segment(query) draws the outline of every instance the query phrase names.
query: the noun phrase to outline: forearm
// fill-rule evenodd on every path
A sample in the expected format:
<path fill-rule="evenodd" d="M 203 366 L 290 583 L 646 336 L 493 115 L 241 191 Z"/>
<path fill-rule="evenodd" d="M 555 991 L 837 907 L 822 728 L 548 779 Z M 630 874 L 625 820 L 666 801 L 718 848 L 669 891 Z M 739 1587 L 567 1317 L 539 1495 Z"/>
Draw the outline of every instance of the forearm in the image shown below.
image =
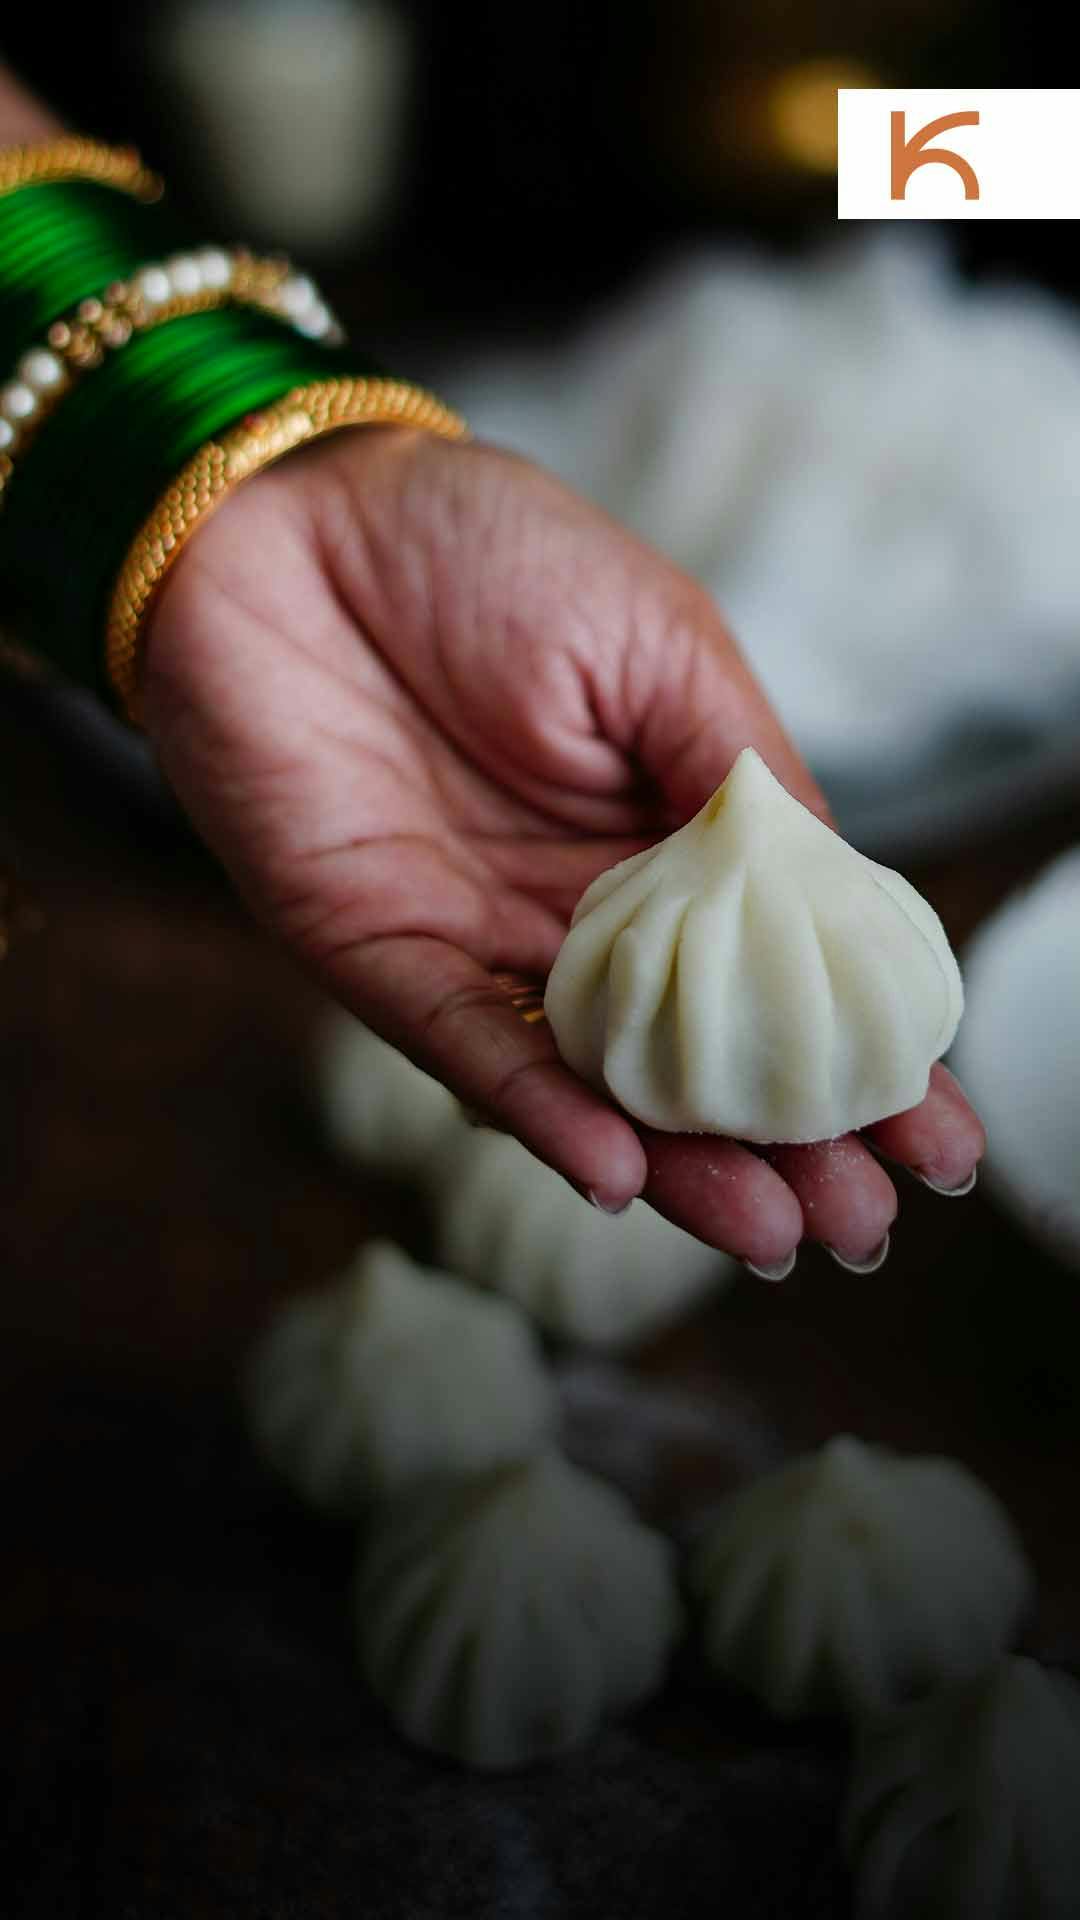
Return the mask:
<path fill-rule="evenodd" d="M 62 130 L 61 124 L 52 111 L 30 93 L 7 68 L 0 64 L 0 147 L 27 143 L 50 138 Z"/>
<path fill-rule="evenodd" d="M 135 717 L 140 634 L 156 590 L 203 518 L 221 507 L 223 492 L 304 442 L 353 424 L 398 423 L 461 436 L 461 424 L 433 399 L 402 381 L 385 379 L 350 347 L 311 282 L 280 260 L 199 244 L 130 149 L 106 149 L 90 139 L 65 137 L 51 116 L 0 68 L 0 149 L 8 148 L 0 205 L 0 596 L 6 629 L 74 678 L 110 694 Z M 54 563 L 57 537 L 63 542 L 64 566 Z M 176 504 L 165 490 L 183 482 Z"/>
<path fill-rule="evenodd" d="M 384 381 L 355 356 L 311 283 L 281 260 L 200 243 L 130 148 L 108 148 L 87 137 L 67 137 L 55 118 L 0 67 L 0 151 L 7 150 L 0 192 L 0 601 L 6 632 L 39 651 L 58 669 L 131 705 L 136 642 L 150 589 L 157 586 L 208 504 L 187 503 L 164 548 L 146 523 L 164 507 L 165 489 L 194 462 L 230 462 L 229 486 L 308 438 L 374 418 L 431 425 L 431 402 L 402 382 Z M 268 412 L 294 392 L 304 394 L 307 411 Z M 217 436 L 235 430 L 241 442 L 222 456 Z M 62 539 L 65 565 L 55 565 L 56 537 Z M 217 509 L 223 477 L 211 492 Z"/>

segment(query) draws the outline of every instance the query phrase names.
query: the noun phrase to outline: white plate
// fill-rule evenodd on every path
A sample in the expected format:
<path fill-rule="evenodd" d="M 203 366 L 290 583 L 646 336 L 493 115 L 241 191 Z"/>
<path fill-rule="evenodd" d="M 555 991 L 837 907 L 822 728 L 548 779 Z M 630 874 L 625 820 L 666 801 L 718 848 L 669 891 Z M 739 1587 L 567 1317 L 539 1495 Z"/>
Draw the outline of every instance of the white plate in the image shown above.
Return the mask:
<path fill-rule="evenodd" d="M 846 838 L 873 858 L 889 861 L 936 856 L 967 840 L 978 839 L 1072 796 L 1080 796 L 1080 701 L 1060 715 L 1058 724 L 1046 733 L 1018 727 L 1012 735 L 1001 729 L 971 730 L 952 739 L 943 739 L 934 750 L 905 768 L 857 778 L 820 764 L 814 768 Z"/>

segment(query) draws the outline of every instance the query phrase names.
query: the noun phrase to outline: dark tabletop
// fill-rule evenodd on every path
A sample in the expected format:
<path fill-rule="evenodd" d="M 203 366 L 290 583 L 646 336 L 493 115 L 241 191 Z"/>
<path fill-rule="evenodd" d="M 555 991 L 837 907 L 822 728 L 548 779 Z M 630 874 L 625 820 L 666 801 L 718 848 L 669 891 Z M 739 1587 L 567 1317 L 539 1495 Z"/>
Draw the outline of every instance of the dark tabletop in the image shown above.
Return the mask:
<path fill-rule="evenodd" d="M 346 1602 L 355 1542 L 300 1515 L 257 1469 L 234 1404 L 236 1363 L 271 1304 L 331 1274 L 374 1227 L 423 1238 L 410 1198 L 341 1164 L 322 1136 L 312 1078 L 312 1040 L 323 1008 L 288 960 L 253 929 L 206 857 L 132 767 L 106 768 L 34 688 L 0 682 L 0 871 L 17 871 L 1 900 L 17 924 L 0 977 L 0 1253 L 4 1309 L 0 1447 L 7 1468 L 0 1591 L 5 1719 L 0 1912 L 20 1920 L 107 1915 L 110 1920 L 398 1920 L 564 1920 L 721 1912 L 743 1917 L 845 1915 L 848 1894 L 835 1831 L 845 1765 L 844 1736 L 826 1726 L 779 1729 L 704 1680 L 687 1654 L 662 1699 L 569 1760 L 510 1777 L 476 1778 L 407 1750 L 366 1697 L 351 1655 Z M 889 1263 L 862 1279 L 809 1252 L 781 1288 L 745 1280 L 633 1357 L 640 1374 L 748 1411 L 784 1454 L 842 1431 L 962 1458 L 997 1490 L 1016 1519 L 1040 1577 L 1040 1604 L 1027 1644 L 1055 1660 L 1080 1658 L 1080 1544 L 1074 1522 L 1080 1442 L 1075 1390 L 1080 1324 L 1076 1279 L 1035 1251 L 981 1190 L 956 1203 L 907 1184 Z M 959 943 L 1011 888 L 1080 834 L 1080 800 L 908 871 Z M 662 1497 L 709 1477 L 711 1462 L 686 1455 Z"/>

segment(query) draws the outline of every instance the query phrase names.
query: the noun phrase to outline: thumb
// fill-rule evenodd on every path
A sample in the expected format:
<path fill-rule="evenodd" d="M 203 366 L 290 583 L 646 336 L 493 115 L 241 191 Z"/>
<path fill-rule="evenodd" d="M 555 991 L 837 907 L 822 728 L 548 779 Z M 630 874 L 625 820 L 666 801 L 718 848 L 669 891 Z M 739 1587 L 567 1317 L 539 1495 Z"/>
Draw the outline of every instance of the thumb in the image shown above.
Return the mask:
<path fill-rule="evenodd" d="M 644 769 L 657 783 L 680 822 L 692 817 L 725 779 L 739 751 L 752 745 L 787 790 L 826 823 L 835 825 L 824 796 L 705 591 L 694 589 L 677 624 L 643 651 L 653 671 L 637 675 L 637 751 Z"/>

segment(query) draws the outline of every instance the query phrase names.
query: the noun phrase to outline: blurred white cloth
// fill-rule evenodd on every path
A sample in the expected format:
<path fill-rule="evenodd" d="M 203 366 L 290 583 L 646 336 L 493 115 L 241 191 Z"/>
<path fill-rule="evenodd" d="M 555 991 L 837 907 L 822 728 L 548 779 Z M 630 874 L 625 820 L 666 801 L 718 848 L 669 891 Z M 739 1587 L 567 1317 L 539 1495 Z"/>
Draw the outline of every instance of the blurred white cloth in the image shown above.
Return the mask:
<path fill-rule="evenodd" d="M 1000 1199 L 1020 1218 L 1035 1239 L 1063 1260 L 1080 1269 L 1080 847 L 1052 861 L 1032 883 L 1011 896 L 979 930 L 963 955 L 968 1007 L 950 1061 L 986 1123 L 989 1140 L 986 1171 Z"/>
<path fill-rule="evenodd" d="M 656 543 L 711 589 L 790 730 L 819 772 L 854 799 L 883 797 L 901 815 L 910 804 L 912 779 L 935 780 L 946 814 L 950 779 L 1029 752 L 1034 743 L 1080 728 L 1080 546 L 1074 491 L 1080 468 L 1080 321 L 1058 300 L 1027 287 L 973 288 L 964 283 L 937 241 L 907 234 L 870 237 L 804 264 L 779 264 L 718 252 L 689 258 L 662 272 L 560 349 L 484 358 L 443 377 L 476 432 L 533 455 Z"/>

